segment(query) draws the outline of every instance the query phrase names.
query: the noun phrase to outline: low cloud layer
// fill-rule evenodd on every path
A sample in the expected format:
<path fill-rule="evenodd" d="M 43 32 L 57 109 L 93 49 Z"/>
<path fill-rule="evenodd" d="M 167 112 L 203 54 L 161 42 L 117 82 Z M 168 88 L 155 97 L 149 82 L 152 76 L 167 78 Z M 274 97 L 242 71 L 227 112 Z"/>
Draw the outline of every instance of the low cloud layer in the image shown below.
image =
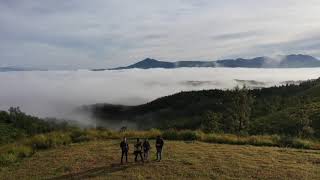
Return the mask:
<path fill-rule="evenodd" d="M 295 81 L 313 79 L 320 77 L 320 68 L 282 69 L 256 69 L 234 68 L 182 68 L 180 69 L 157 69 L 141 70 L 137 69 L 127 70 L 94 72 L 85 70 L 73 71 L 44 71 L 22 72 L 0 72 L 0 79 L 1 84 L 0 95 L 0 109 L 6 110 L 11 106 L 20 106 L 23 111 L 35 115 L 43 117 L 53 117 L 77 119 L 79 117 L 69 114 L 73 109 L 82 105 L 98 103 L 106 103 L 132 105 L 144 103 L 155 99 L 159 97 L 182 91 L 209 89 L 217 88 L 221 89 L 232 88 L 236 86 L 245 84 L 251 87 L 265 87 L 282 84 L 289 81 Z"/>

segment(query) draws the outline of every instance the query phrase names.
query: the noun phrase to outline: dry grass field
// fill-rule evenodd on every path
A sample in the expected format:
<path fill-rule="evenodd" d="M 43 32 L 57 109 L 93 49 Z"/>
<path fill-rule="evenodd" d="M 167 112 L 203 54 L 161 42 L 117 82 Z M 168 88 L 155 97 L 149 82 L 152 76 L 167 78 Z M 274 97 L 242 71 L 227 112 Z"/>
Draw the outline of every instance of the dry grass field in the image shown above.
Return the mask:
<path fill-rule="evenodd" d="M 59 147 L 54 149 L 39 151 L 31 157 L 26 158 L 19 162 L 1 169 L 0 174 L 0 179 L 320 179 L 320 151 L 270 147 L 261 147 L 237 145 L 212 144 L 200 142 L 166 141 L 163 157 L 163 161 L 157 162 L 154 160 L 155 156 L 154 147 L 151 153 L 152 157 L 149 162 L 141 163 L 142 162 L 134 163 L 133 158 L 133 154 L 130 154 L 129 163 L 124 165 L 119 165 L 119 142 L 114 140 L 108 140 L 104 141 L 93 141 Z M 131 150 L 134 149 L 131 142 Z M 152 145 L 155 143 L 151 141 Z"/>

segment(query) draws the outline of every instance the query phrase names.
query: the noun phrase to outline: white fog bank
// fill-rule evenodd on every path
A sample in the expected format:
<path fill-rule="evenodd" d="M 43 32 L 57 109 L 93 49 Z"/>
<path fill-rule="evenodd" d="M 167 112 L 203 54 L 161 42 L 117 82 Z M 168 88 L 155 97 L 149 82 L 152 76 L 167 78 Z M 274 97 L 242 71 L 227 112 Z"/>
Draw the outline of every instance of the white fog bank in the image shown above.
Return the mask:
<path fill-rule="evenodd" d="M 0 72 L 0 110 L 6 110 L 11 106 L 20 106 L 23 111 L 33 115 L 44 117 L 67 117 L 69 112 L 78 106 L 97 103 L 106 103 L 132 105 L 144 103 L 155 99 L 159 97 L 182 91 L 194 90 L 211 89 L 216 88 L 221 89 L 232 88 L 238 85 L 246 84 L 250 87 L 266 87 L 283 84 L 289 81 L 296 81 L 312 79 L 320 77 L 320 68 L 279 69 L 258 69 L 236 68 L 182 68 L 178 69 L 156 69 L 142 70 L 136 69 L 130 70 L 108 71 L 103 71 L 95 72 L 86 70 L 70 71 L 41 71 L 19 72 Z"/>

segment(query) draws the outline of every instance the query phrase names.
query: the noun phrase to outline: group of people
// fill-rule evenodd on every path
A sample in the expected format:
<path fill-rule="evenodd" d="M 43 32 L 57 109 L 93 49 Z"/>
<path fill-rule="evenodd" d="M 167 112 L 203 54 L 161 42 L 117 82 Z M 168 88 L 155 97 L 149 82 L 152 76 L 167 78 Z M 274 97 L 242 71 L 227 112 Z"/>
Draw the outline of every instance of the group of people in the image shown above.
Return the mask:
<path fill-rule="evenodd" d="M 138 137 L 135 144 L 134 143 L 134 148 L 135 162 L 139 161 L 138 160 L 138 156 L 140 156 L 141 161 L 143 162 L 149 159 L 149 154 L 151 147 L 147 137 L 142 143 Z M 121 159 L 121 164 L 123 164 L 123 158 L 125 157 L 126 162 L 128 162 L 128 159 L 129 145 L 125 136 L 120 144 L 120 147 L 122 152 Z M 162 157 L 162 151 L 164 143 L 163 139 L 159 136 L 157 136 L 156 141 L 155 148 L 156 146 L 156 153 L 157 161 L 160 161 Z"/>

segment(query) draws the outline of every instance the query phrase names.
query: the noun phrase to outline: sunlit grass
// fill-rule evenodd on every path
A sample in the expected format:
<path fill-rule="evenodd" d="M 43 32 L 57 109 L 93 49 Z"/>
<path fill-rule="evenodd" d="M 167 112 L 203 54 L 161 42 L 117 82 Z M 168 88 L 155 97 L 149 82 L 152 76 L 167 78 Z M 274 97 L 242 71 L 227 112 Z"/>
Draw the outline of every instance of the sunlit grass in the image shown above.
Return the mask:
<path fill-rule="evenodd" d="M 130 140 L 137 138 L 145 138 L 154 139 L 158 136 L 162 136 L 166 140 L 177 140 L 193 142 L 194 141 L 199 141 L 213 143 L 239 145 L 267 146 L 286 147 L 305 149 L 309 149 L 320 150 L 320 143 L 314 140 L 304 139 L 274 135 L 246 136 L 242 136 L 231 134 L 207 134 L 200 131 L 183 130 L 183 131 L 170 130 L 162 131 L 156 129 L 152 129 L 147 131 L 138 131 L 130 130 L 122 132 L 114 131 L 103 129 L 86 129 L 88 130 L 74 129 L 76 130 L 65 132 L 53 132 L 46 134 L 41 134 L 26 138 L 11 144 L 0 146 L 0 166 L 7 166 L 11 164 L 17 163 L 23 159 L 23 158 L 32 156 L 36 152 L 42 150 L 51 149 L 76 143 L 91 141 L 116 139 L 119 140 L 126 136 Z"/>
<path fill-rule="evenodd" d="M 1 168 L 0 177 L 7 179 L 37 179 L 41 178 L 45 179 L 50 178 L 65 179 L 69 178 L 78 179 L 188 179 L 192 178 L 203 179 L 292 179 L 320 179 L 320 152 L 312 150 L 305 150 L 271 147 L 260 147 L 241 145 L 236 145 L 214 144 L 199 142 L 169 141 L 165 141 L 163 161 L 159 162 L 154 161 L 155 155 L 154 140 L 151 141 L 151 161 L 144 163 L 134 163 L 132 151 L 129 155 L 129 163 L 124 165 L 119 164 L 120 159 L 119 140 L 100 140 L 80 143 L 67 146 L 62 146 L 52 149 L 38 152 L 31 157 L 23 159 L 20 163 Z M 133 148 L 134 139 L 129 141 L 131 151 Z"/>

